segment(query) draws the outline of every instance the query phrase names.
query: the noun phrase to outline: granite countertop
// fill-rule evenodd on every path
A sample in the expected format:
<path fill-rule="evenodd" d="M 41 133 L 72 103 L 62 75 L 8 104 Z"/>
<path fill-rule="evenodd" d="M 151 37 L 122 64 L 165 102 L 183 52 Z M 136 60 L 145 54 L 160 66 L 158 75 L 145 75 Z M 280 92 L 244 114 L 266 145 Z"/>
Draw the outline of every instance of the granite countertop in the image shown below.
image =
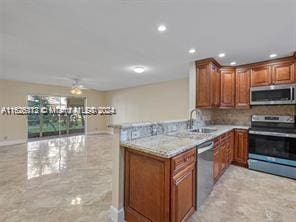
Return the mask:
<path fill-rule="evenodd" d="M 144 126 L 148 126 L 158 124 L 172 123 L 184 121 L 190 121 L 187 119 L 179 119 L 177 120 L 170 120 L 154 122 L 140 122 L 130 123 L 114 124 L 109 124 L 108 127 L 110 128 L 114 128 L 125 129 L 132 128 L 140 126 L 142 127 Z"/>
<path fill-rule="evenodd" d="M 185 151 L 203 143 L 212 140 L 217 137 L 221 135 L 234 129 L 249 129 L 249 126 L 224 125 L 212 125 L 203 127 L 207 128 L 212 128 L 217 130 L 211 133 L 192 133 L 188 131 L 178 131 L 160 135 L 152 136 L 136 139 L 131 140 L 121 143 L 122 146 L 154 155 L 165 158 L 170 158 L 175 156 Z"/>

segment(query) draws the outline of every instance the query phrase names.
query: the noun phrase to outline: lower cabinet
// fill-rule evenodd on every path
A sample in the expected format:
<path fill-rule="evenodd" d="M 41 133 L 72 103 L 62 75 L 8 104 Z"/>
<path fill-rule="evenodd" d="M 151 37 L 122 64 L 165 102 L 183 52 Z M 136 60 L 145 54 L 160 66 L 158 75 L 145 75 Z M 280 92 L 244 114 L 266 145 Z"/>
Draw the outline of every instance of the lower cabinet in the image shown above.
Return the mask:
<path fill-rule="evenodd" d="M 125 203 L 125 214 L 127 222 L 179 222 L 184 221 L 195 211 L 196 205 L 196 148 L 191 149 L 172 158 L 163 158 L 137 151 L 131 149 L 125 148 L 125 189 L 124 193 Z"/>
<path fill-rule="evenodd" d="M 220 152 L 221 154 L 219 147 L 217 146 L 215 146 L 214 151 L 214 162 L 213 173 L 214 181 L 217 181 L 220 175 L 221 169 L 221 157 Z"/>
<path fill-rule="evenodd" d="M 214 162 L 213 173 L 214 181 L 216 182 L 223 173 L 228 166 L 229 166 L 230 162 L 229 161 L 233 158 L 230 156 L 233 152 L 232 153 L 233 148 L 232 146 L 233 132 L 231 131 L 220 136 L 214 140 Z"/>
<path fill-rule="evenodd" d="M 241 130 L 235 130 L 235 136 L 234 155 L 234 161 L 233 159 L 234 164 L 245 167 L 247 167 L 248 153 L 248 132 L 249 131 L 240 129 Z"/>
<path fill-rule="evenodd" d="M 247 167 L 248 143 L 248 130 L 237 130 L 237 129 L 230 132 L 224 134 L 220 136 L 214 140 L 214 159 L 213 176 L 215 183 L 227 168 L 232 163 L 237 165 Z"/>
<path fill-rule="evenodd" d="M 234 131 L 231 131 L 229 135 L 228 147 L 227 151 L 228 155 L 228 163 L 226 164 L 230 165 L 233 161 L 234 151 Z"/>
<path fill-rule="evenodd" d="M 184 219 L 188 218 L 195 210 L 195 199 L 196 169 L 195 164 L 192 164 L 182 171 L 174 176 L 173 176 L 172 180 L 171 189 L 171 221 L 174 222 L 184 221 Z"/>

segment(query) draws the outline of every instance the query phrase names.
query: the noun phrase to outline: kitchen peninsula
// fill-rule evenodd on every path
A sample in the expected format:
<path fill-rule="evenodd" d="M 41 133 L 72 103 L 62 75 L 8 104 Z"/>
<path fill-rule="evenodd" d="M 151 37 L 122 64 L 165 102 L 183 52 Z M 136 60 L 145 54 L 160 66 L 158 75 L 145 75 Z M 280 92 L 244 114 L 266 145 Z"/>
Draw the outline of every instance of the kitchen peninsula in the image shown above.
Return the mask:
<path fill-rule="evenodd" d="M 213 181 L 216 181 L 223 173 L 227 167 L 232 162 L 242 166 L 247 162 L 247 134 L 248 126 L 218 125 L 203 126 L 202 127 L 195 124 L 194 129 L 205 129 L 206 133 L 194 130 L 188 130 L 189 121 L 187 120 L 156 123 L 149 123 L 113 126 L 119 133 L 121 152 L 122 157 L 119 157 L 122 161 L 119 171 L 121 171 L 124 183 L 124 205 L 125 219 L 128 221 L 182 221 L 189 217 L 197 208 L 197 193 L 198 169 L 197 165 L 198 151 L 197 147 L 201 144 L 212 140 L 214 145 L 213 152 Z M 118 189 L 123 192 L 123 187 Z M 122 195 L 120 199 L 123 201 L 123 194 Z M 242 137 L 238 135 L 245 135 Z"/>

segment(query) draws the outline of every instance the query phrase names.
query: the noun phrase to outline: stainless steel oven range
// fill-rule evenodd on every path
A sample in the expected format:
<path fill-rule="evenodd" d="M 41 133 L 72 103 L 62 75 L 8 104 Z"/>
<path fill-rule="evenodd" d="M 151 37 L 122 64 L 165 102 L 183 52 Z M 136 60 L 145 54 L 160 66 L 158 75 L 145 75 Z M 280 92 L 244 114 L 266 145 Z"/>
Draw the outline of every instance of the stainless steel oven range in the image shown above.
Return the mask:
<path fill-rule="evenodd" d="M 273 174 L 291 178 L 296 179 L 296 129 L 295 116 L 274 116 L 252 115 L 251 127 L 249 131 L 249 154 L 248 165 L 250 169 L 261 171 Z"/>

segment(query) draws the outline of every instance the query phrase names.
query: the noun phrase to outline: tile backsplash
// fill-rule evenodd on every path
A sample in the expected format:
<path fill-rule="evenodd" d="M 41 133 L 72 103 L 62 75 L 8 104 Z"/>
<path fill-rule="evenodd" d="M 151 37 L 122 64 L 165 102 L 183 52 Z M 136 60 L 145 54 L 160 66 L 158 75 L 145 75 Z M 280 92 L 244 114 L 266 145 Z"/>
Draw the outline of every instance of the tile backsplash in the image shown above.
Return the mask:
<path fill-rule="evenodd" d="M 204 119 L 211 119 L 212 124 L 225 124 L 246 125 L 250 125 L 251 117 L 251 115 L 296 115 L 296 106 L 292 105 L 276 105 L 272 106 L 254 106 L 250 109 L 226 109 L 206 110 L 202 110 L 202 114 Z"/>

